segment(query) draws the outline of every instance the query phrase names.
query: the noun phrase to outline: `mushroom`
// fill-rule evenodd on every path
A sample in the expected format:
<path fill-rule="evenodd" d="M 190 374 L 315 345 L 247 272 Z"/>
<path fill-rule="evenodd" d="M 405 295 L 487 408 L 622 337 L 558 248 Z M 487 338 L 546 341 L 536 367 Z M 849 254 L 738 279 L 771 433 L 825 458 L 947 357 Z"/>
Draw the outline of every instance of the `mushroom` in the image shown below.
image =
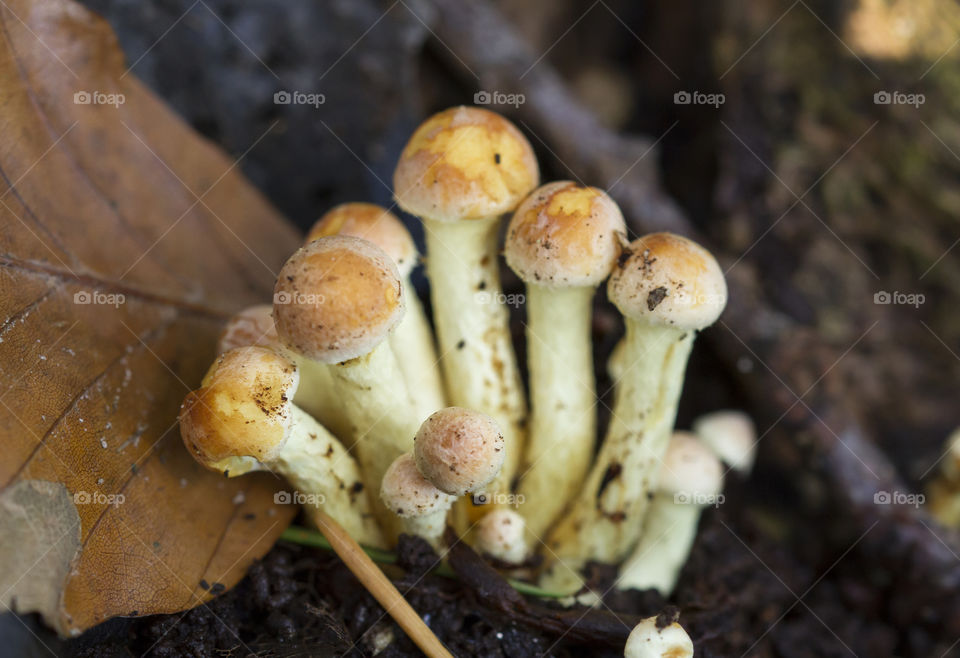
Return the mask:
<path fill-rule="evenodd" d="M 232 316 L 225 325 L 220 335 L 217 349 L 218 355 L 237 347 L 256 345 L 282 352 L 297 364 L 301 380 L 293 402 L 310 414 L 341 440 L 350 438 L 350 426 L 336 392 L 332 376 L 327 365 L 304 358 L 286 348 L 277 335 L 273 320 L 271 304 L 264 304 L 249 307 Z"/>
<path fill-rule="evenodd" d="M 528 558 L 529 548 L 525 535 L 525 518 L 515 511 L 505 508 L 499 508 L 486 515 L 477 523 L 474 540 L 475 548 L 482 553 L 487 554 L 507 564 L 516 565 L 522 564 Z"/>
<path fill-rule="evenodd" d="M 704 507 L 722 502 L 723 475 L 721 463 L 711 448 L 702 443 L 694 434 L 680 431 L 673 434 L 661 465 L 658 489 L 649 507 L 639 542 L 631 555 L 621 566 L 617 583 L 618 589 L 656 589 L 665 597 L 670 597 L 680 572 L 686 562 L 695 539 L 700 516 Z"/>
<path fill-rule="evenodd" d="M 599 189 L 564 181 L 548 183 L 534 191 L 516 210 L 508 226 L 505 247 L 506 262 L 526 284 L 527 352 L 531 406 L 531 418 L 518 493 L 537 504 L 521 508 L 528 528 L 536 536 L 543 534 L 582 485 L 594 451 L 596 434 L 596 399 L 591 338 L 592 300 L 598 285 L 608 277 L 620 253 L 620 244 L 626 240 L 626 228 L 622 214 L 612 199 Z"/>
<path fill-rule="evenodd" d="M 626 248 L 608 283 L 608 295 L 625 317 L 624 369 L 606 437 L 581 493 L 549 537 L 552 562 L 543 577 L 546 586 L 561 591 L 580 589 L 581 582 L 577 570 L 588 560 L 613 563 L 625 558 L 638 539 L 649 498 L 655 489 L 659 468 L 673 428 L 686 365 L 696 331 L 713 324 L 725 306 L 727 293 L 722 271 L 710 252 L 688 239 L 668 233 L 656 233 L 637 239 Z"/>
<path fill-rule="evenodd" d="M 960 527 L 960 427 L 950 435 L 947 441 L 947 451 L 939 472 L 931 481 L 927 487 L 927 495 L 929 499 L 929 510 L 931 515 L 944 526 L 954 528 Z"/>
<path fill-rule="evenodd" d="M 458 496 L 477 491 L 489 484 L 498 474 L 505 460 L 504 437 L 493 418 L 473 410 L 456 407 L 448 407 L 434 413 L 422 423 L 414 439 L 414 454 L 417 467 L 422 474 L 439 489 L 451 495 Z"/>
<path fill-rule="evenodd" d="M 383 503 L 402 520 L 402 529 L 405 533 L 422 537 L 436 548 L 439 544 L 445 528 L 447 513 L 457 497 L 440 490 L 421 474 L 411 453 L 406 453 L 396 459 L 386 471 L 381 485 L 380 494 Z"/>
<path fill-rule="evenodd" d="M 692 430 L 703 443 L 710 447 L 721 460 L 744 477 L 748 477 L 755 461 L 757 440 L 756 428 L 751 418 L 742 411 L 730 410 L 720 410 L 701 416 L 693 421 Z"/>
<path fill-rule="evenodd" d="M 356 452 L 366 484 L 372 491 L 379 491 L 384 472 L 397 457 L 412 450 L 418 420 L 396 359 L 386 339 L 404 313 L 404 295 L 396 265 L 381 249 L 369 241 L 351 236 L 337 235 L 315 240 L 298 250 L 282 267 L 275 288 L 275 298 L 283 297 L 287 303 L 273 305 L 277 333 L 289 348 L 308 359 L 330 364 L 338 395 L 351 423 Z M 396 517 L 376 499 L 373 508 L 390 537 L 398 530 Z"/>
<path fill-rule="evenodd" d="M 392 213 L 378 205 L 366 203 L 347 203 L 335 207 L 322 216 L 307 234 L 307 242 L 331 235 L 350 235 L 372 241 L 397 263 L 404 289 L 406 308 L 404 316 L 389 339 L 411 397 L 418 410 L 418 422 L 445 405 L 443 386 L 433 333 L 426 315 L 410 279 L 410 275 L 417 262 L 418 256 L 413 238 L 400 220 Z"/>
<path fill-rule="evenodd" d="M 432 307 L 449 402 L 494 416 L 505 435 L 506 461 L 494 489 L 507 494 L 521 454 L 526 406 L 502 297 L 497 263 L 500 216 L 513 210 L 539 182 L 539 169 L 531 146 L 513 124 L 495 113 L 476 108 L 455 107 L 430 117 L 418 128 L 405 147 L 394 174 L 394 191 L 399 207 L 423 220 L 427 247 L 426 270 L 431 286 Z"/>
<path fill-rule="evenodd" d="M 296 364 L 285 356 L 265 347 L 247 346 L 230 350 L 220 355 L 202 380 L 201 387 L 187 395 L 182 405 L 179 419 L 181 436 L 190 453 L 204 466 L 232 477 L 259 470 L 270 470 L 281 474 L 303 495 L 310 496 L 357 541 L 374 546 L 385 546 L 384 540 L 372 514 L 357 464 L 340 443 L 321 425 L 293 402 L 300 379 Z"/>
<path fill-rule="evenodd" d="M 679 623 L 675 621 L 669 622 L 661 616 L 646 618 L 636 625 L 628 637 L 624 651 L 624 658 L 692 658 L 694 654 L 694 646 L 689 636 Z"/>

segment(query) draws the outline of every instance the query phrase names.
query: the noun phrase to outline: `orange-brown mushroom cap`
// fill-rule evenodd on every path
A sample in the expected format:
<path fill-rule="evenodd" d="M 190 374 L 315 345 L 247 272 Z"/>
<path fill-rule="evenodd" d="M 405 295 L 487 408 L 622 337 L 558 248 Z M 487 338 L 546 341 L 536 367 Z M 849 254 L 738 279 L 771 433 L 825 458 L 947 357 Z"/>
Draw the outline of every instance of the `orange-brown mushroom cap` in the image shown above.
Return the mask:
<path fill-rule="evenodd" d="M 504 438 L 496 422 L 487 415 L 472 410 L 456 407 L 449 407 L 435 412 L 422 423 L 415 437 L 414 451 L 417 467 L 426 478 L 441 490 L 453 495 L 460 495 L 478 490 L 496 477 L 504 461 Z"/>
<path fill-rule="evenodd" d="M 213 470 L 229 471 L 228 475 L 239 475 L 251 469 L 254 463 L 236 458 L 252 458 L 260 462 L 271 461 L 286 441 L 292 422 L 292 400 L 299 382 L 299 375 L 295 363 L 271 349 L 257 346 L 235 348 L 219 356 L 202 381 L 200 388 L 188 394 L 182 404 L 179 418 L 181 435 L 188 450 L 201 464 Z"/>
<path fill-rule="evenodd" d="M 512 123 L 496 113 L 473 107 L 462 106 L 448 109 L 429 118 L 417 129 L 405 147 L 394 174 L 394 193 L 401 208 L 417 216 L 439 221 L 453 221 L 491 217 L 511 211 L 539 183 L 539 170 L 534 153 L 528 141 Z"/>
<path fill-rule="evenodd" d="M 333 235 L 349 235 L 369 240 L 379 247 L 394 260 L 402 277 L 408 276 L 416 263 L 418 254 L 413 238 L 401 220 L 395 215 L 379 205 L 368 203 L 352 202 L 339 205 L 328 211 L 316 222 L 307 235 L 306 242 Z"/>
<path fill-rule="evenodd" d="M 626 317 L 656 325 L 669 326 L 684 330 L 697 330 L 707 327 L 717 320 L 726 305 L 727 289 L 723 273 L 715 258 L 705 249 L 689 239 L 669 233 L 653 233 L 637 239 L 624 248 L 625 258 L 621 257 L 608 282 L 608 296 Z"/>
<path fill-rule="evenodd" d="M 274 292 L 274 316 L 277 332 L 286 345 L 308 358 L 327 363 L 338 363 L 365 355 L 383 341 L 402 318 L 404 311 L 403 289 L 396 263 L 372 242 L 352 236 L 337 235 L 322 238 L 307 244 L 290 257 L 279 273 Z"/>
<path fill-rule="evenodd" d="M 508 264 L 526 283 L 555 287 L 578 286 L 596 286 L 609 275 L 620 253 L 620 244 L 626 237 L 626 228 L 623 216 L 615 202 L 599 188 L 581 186 L 569 181 L 558 181 L 541 186 L 526 198 L 516 210 L 509 224 L 505 246 L 505 256 Z"/>
<path fill-rule="evenodd" d="M 217 349 L 218 353 L 223 353 L 235 348 L 252 345 L 272 348 L 276 348 L 281 345 L 275 329 L 272 313 L 272 306 L 268 304 L 261 304 L 246 308 L 230 318 L 224 326 L 219 337 Z"/>

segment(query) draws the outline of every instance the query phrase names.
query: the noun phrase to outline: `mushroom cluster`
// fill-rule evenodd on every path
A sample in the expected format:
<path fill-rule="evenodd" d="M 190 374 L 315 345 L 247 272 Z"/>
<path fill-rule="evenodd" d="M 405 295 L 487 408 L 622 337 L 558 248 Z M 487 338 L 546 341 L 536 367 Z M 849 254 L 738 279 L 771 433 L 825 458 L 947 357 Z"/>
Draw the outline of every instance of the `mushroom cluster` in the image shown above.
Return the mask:
<path fill-rule="evenodd" d="M 216 363 L 181 408 L 181 434 L 199 463 L 230 476 L 269 469 L 322 502 L 325 513 L 362 544 L 389 548 L 401 532 L 419 535 L 438 548 L 447 525 L 482 552 L 507 565 L 526 565 L 542 586 L 570 594 L 581 589 L 580 568 L 589 561 L 623 563 L 623 584 L 670 591 L 695 535 L 701 502 L 719 493 L 723 479 L 722 461 L 741 472 L 750 469 L 754 439 L 749 420 L 730 412 L 700 419 L 693 435 L 673 433 L 687 360 L 696 334 L 719 318 L 728 296 L 723 274 L 714 257 L 701 246 L 679 235 L 656 233 L 628 240 L 626 223 L 616 203 L 602 190 L 563 180 L 541 185 L 538 165 L 531 145 L 514 125 L 493 111 L 458 106 L 432 116 L 417 129 L 402 152 L 393 180 L 397 206 L 423 222 L 432 323 L 409 280 L 420 254 L 402 221 L 388 210 L 368 203 L 345 203 L 323 215 L 277 276 L 273 304 L 243 310 L 224 327 Z M 591 319 L 595 292 L 605 280 L 609 297 L 623 315 L 627 333 L 608 365 L 617 385 L 612 421 L 598 448 Z M 507 215 L 503 256 L 525 285 L 529 404 L 510 331 L 508 306 L 500 284 L 500 235 Z M 687 506 L 675 497 L 683 492 L 696 498 Z"/>

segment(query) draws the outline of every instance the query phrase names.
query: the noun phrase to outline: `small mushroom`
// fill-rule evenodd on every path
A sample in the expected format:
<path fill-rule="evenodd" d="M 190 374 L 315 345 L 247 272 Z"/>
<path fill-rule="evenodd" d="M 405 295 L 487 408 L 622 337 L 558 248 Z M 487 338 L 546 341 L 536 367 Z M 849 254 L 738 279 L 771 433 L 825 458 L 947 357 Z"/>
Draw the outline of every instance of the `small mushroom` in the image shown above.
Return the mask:
<path fill-rule="evenodd" d="M 334 382 L 328 365 L 304 358 L 287 348 L 279 338 L 275 329 L 271 305 L 263 304 L 249 307 L 232 316 L 224 326 L 218 342 L 217 353 L 221 354 L 235 348 L 254 345 L 266 347 L 283 353 L 296 363 L 300 374 L 300 383 L 295 396 L 294 403 L 312 416 L 341 440 L 349 439 L 351 434 L 350 426 L 342 404 L 337 396 Z"/>
<path fill-rule="evenodd" d="M 491 556 L 507 564 L 516 565 L 522 564 L 528 557 L 529 547 L 525 535 L 525 518 L 515 511 L 505 508 L 499 508 L 486 515 L 477 523 L 474 540 L 474 547 L 480 552 Z"/>
<path fill-rule="evenodd" d="M 232 477 L 259 470 L 271 470 L 283 475 L 302 495 L 313 496 L 312 501 L 338 522 L 358 541 L 374 546 L 386 546 L 372 513 L 366 493 L 358 484 L 361 480 L 360 468 L 338 440 L 308 414 L 293 403 L 299 380 L 296 364 L 283 355 L 264 347 L 248 346 L 230 350 L 219 356 L 202 381 L 200 388 L 188 394 L 182 405 L 179 418 L 181 435 L 188 450 L 203 466 Z"/>
<path fill-rule="evenodd" d="M 722 271 L 710 252 L 686 238 L 667 233 L 654 233 L 640 238 L 629 244 L 608 282 L 608 296 L 625 316 L 624 366 L 607 435 L 580 495 L 552 532 L 548 542 L 550 564 L 542 579 L 545 586 L 560 591 L 576 591 L 582 584 L 577 570 L 590 560 L 612 563 L 623 560 L 638 540 L 646 510 L 675 421 L 687 360 L 697 331 L 715 322 L 725 306 L 727 293 Z"/>
<path fill-rule="evenodd" d="M 322 216 L 308 233 L 306 242 L 332 235 L 350 235 L 369 240 L 381 248 L 397 265 L 405 292 L 406 312 L 389 339 L 411 397 L 418 410 L 418 421 L 421 421 L 435 411 L 446 406 L 443 385 L 433 332 L 418 296 L 410 280 L 410 275 L 418 261 L 418 254 L 412 236 L 397 216 L 378 205 L 367 203 L 346 203 L 335 207 Z"/>
<path fill-rule="evenodd" d="M 489 416 L 472 410 L 456 407 L 448 407 L 434 413 L 421 424 L 414 441 L 414 453 L 417 467 L 424 476 L 442 491 L 455 496 L 477 491 L 489 484 L 498 474 L 505 460 L 504 438 L 496 422 Z"/>
<path fill-rule="evenodd" d="M 621 242 L 626 240 L 626 228 L 620 209 L 603 191 L 562 180 L 539 187 L 517 208 L 508 226 L 505 247 L 506 262 L 526 284 L 527 346 L 531 408 L 531 419 L 518 493 L 534 503 L 521 508 L 529 530 L 536 536 L 542 535 L 581 487 L 594 451 L 596 435 L 596 399 L 591 338 L 592 302 L 597 286 L 608 277 L 619 255 Z"/>
<path fill-rule="evenodd" d="M 394 191 L 399 207 L 423 220 L 427 247 L 426 270 L 430 283 L 434 319 L 449 402 L 494 416 L 504 433 L 506 456 L 502 473 L 492 488 L 501 493 L 509 492 L 522 449 L 526 404 L 510 333 L 498 272 L 498 232 L 502 214 L 512 211 L 539 182 L 539 169 L 531 145 L 513 124 L 495 113 L 472 107 L 455 107 L 430 117 L 417 129 L 405 147 L 394 174 Z"/>
<path fill-rule="evenodd" d="M 693 421 L 692 429 L 702 442 L 711 448 L 720 459 L 743 477 L 749 476 L 756 458 L 757 433 L 753 420 L 742 411 L 730 410 L 720 410 L 701 416 Z"/>
<path fill-rule="evenodd" d="M 382 502 L 402 520 L 402 531 L 408 534 L 420 536 L 437 548 L 446 526 L 447 513 L 457 497 L 440 490 L 422 475 L 418 469 L 412 454 L 407 453 L 397 458 L 386 471 L 381 485 L 380 494 Z"/>
<path fill-rule="evenodd" d="M 633 628 L 629 636 L 624 651 L 624 658 L 693 658 L 694 652 L 694 646 L 689 636 L 679 623 L 675 621 L 664 625 L 660 617 L 651 617 L 643 620 Z"/>
<path fill-rule="evenodd" d="M 404 312 L 404 294 L 396 264 L 378 247 L 369 241 L 351 236 L 337 235 L 312 241 L 291 256 L 280 271 L 275 288 L 274 316 L 278 334 L 288 347 L 306 358 L 330 364 L 337 391 L 351 424 L 355 451 L 363 472 L 365 485 L 372 491 L 378 491 L 384 474 L 395 458 L 413 449 L 412 439 L 417 429 L 417 416 L 397 361 L 386 338 L 399 322 Z M 397 518 L 376 499 L 373 507 L 390 538 L 398 529 Z"/>
<path fill-rule="evenodd" d="M 639 543 L 631 555 L 621 566 L 617 583 L 618 589 L 657 589 L 665 598 L 670 596 L 694 542 L 701 513 L 705 507 L 719 502 L 723 484 L 722 464 L 712 450 L 689 432 L 674 432 L 662 463 L 658 489 L 648 509 Z"/>

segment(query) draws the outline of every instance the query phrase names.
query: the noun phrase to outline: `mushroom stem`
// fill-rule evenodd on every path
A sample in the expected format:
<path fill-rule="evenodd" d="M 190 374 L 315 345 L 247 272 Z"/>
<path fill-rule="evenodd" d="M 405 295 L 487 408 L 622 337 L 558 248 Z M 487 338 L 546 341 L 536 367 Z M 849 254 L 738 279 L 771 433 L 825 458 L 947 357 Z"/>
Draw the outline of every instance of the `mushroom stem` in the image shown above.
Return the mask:
<path fill-rule="evenodd" d="M 497 238 L 500 221 L 498 216 L 453 223 L 424 219 L 427 249 L 426 269 L 430 280 L 435 322 L 444 375 L 451 404 L 476 410 L 493 417 L 503 432 L 505 443 L 505 459 L 500 475 L 490 484 L 489 492 L 508 493 L 518 465 L 523 439 L 522 424 L 526 415 L 526 405 L 509 329 L 508 311 L 503 303 L 497 261 Z"/>
<path fill-rule="evenodd" d="M 640 527 L 649 501 L 647 493 L 655 488 L 655 478 L 673 427 L 686 364 L 694 339 L 694 331 L 636 323 L 627 318 L 625 352 L 626 366 L 618 391 L 608 431 L 599 454 L 573 507 L 554 530 L 548 544 L 557 557 L 553 567 L 543 578 L 550 588 L 573 591 L 579 589 L 581 582 L 576 570 L 589 560 L 613 563 L 623 559 L 640 534 Z"/>
<path fill-rule="evenodd" d="M 688 358 L 696 332 L 715 322 L 725 306 L 727 293 L 722 271 L 711 254 L 691 240 L 666 233 L 656 233 L 637 239 L 626 248 L 626 258 L 621 258 L 608 283 L 608 295 L 624 315 L 626 330 L 622 374 L 607 435 L 581 493 L 549 538 L 552 562 L 542 578 L 556 589 L 576 591 L 582 585 L 577 571 L 586 561 L 621 562 L 638 540 L 649 501 L 660 476 L 660 464 L 669 443 Z"/>
<path fill-rule="evenodd" d="M 388 343 L 384 342 L 365 355 L 332 366 L 332 374 L 352 428 L 356 442 L 353 448 L 361 467 L 366 485 L 373 493 L 375 510 L 389 537 L 394 538 L 401 529 L 395 514 L 388 510 L 376 496 L 386 471 L 396 458 L 413 450 L 413 439 L 419 425 L 398 362 Z"/>
<path fill-rule="evenodd" d="M 340 558 L 418 647 L 430 658 L 453 658 L 451 654 L 410 605 L 403 597 L 392 583 L 348 532 L 337 524 L 329 515 L 318 509 L 311 512 L 311 518 Z"/>
<path fill-rule="evenodd" d="M 532 413 L 525 459 L 526 470 L 522 473 L 518 493 L 531 503 L 522 509 L 528 530 L 538 536 L 542 535 L 583 484 L 594 450 L 596 430 L 596 394 L 594 381 L 591 336 L 591 303 L 595 292 L 593 287 L 550 287 L 528 284 L 526 288 L 527 336 L 530 393 Z"/>
<path fill-rule="evenodd" d="M 641 538 L 633 553 L 621 567 L 617 585 L 619 589 L 641 589 L 656 588 L 665 598 L 671 594 L 680 572 L 688 557 L 695 538 L 701 512 L 705 507 L 722 503 L 723 474 L 721 462 L 712 449 L 689 432 L 678 431 L 673 434 L 661 465 L 659 485 L 644 522 Z"/>
<path fill-rule="evenodd" d="M 265 463 L 269 468 L 281 474 L 300 492 L 318 494 L 328 509 L 352 509 L 357 513 L 337 515 L 346 531 L 359 542 L 376 547 L 385 547 L 384 539 L 368 502 L 367 491 L 362 481 L 360 468 L 341 443 L 311 416 L 294 405 L 291 410 L 292 426 L 290 437 L 273 460 Z"/>
<path fill-rule="evenodd" d="M 402 280 L 406 302 L 406 313 L 390 337 L 390 344 L 407 385 L 408 391 L 417 410 L 417 422 L 422 421 L 432 413 L 446 406 L 444 387 L 433 332 L 416 291 L 408 276 Z"/>
<path fill-rule="evenodd" d="M 665 597 L 669 597 L 674 588 L 681 569 L 686 561 L 696 536 L 701 508 L 695 505 L 674 502 L 674 495 L 658 492 L 650 506 L 644 524 L 640 542 L 630 557 L 621 566 L 616 587 L 621 590 L 632 589 L 640 590 L 655 588 Z"/>

